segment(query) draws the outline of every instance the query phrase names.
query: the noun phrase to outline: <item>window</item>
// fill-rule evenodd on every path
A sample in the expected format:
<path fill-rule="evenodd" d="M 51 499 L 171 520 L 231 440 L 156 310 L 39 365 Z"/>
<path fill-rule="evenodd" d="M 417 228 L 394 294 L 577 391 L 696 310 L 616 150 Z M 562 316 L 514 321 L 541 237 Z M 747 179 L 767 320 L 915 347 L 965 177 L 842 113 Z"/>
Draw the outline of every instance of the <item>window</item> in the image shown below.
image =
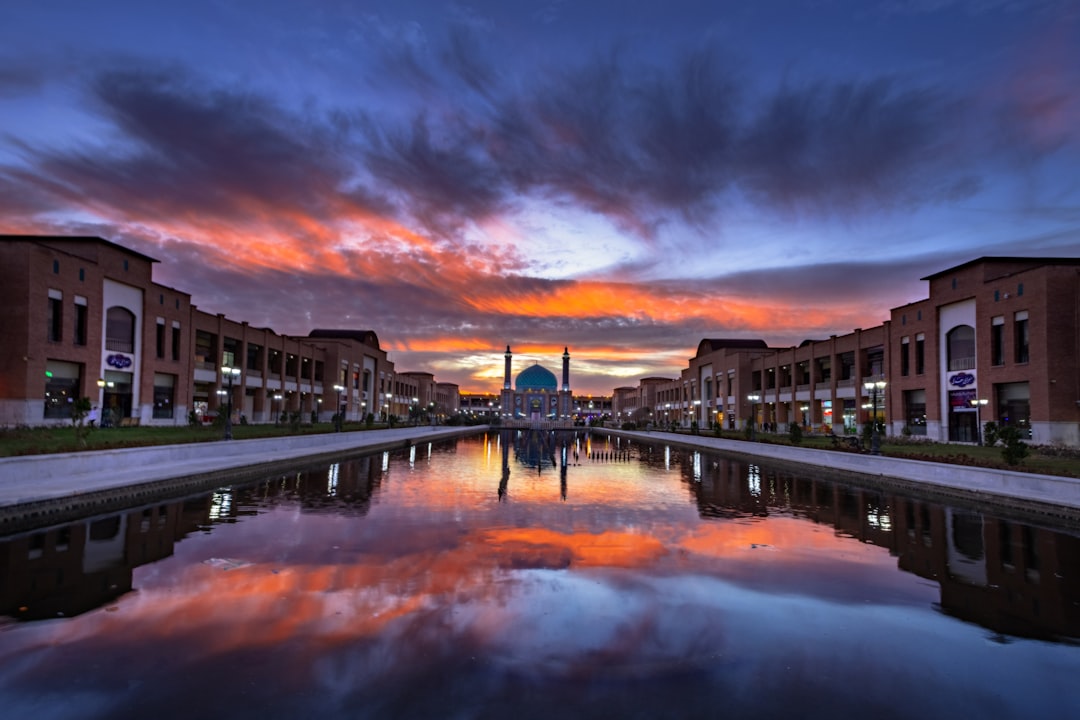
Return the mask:
<path fill-rule="evenodd" d="M 81 366 L 75 363 L 48 360 L 46 364 L 44 403 L 44 418 L 70 418 L 72 414 L 72 406 L 79 393 L 81 374 Z"/>
<path fill-rule="evenodd" d="M 901 338 L 901 350 L 900 360 L 901 376 L 908 376 L 910 373 L 910 345 L 908 337 Z"/>
<path fill-rule="evenodd" d="M 118 306 L 113 306 L 106 311 L 106 350 L 110 351 L 134 353 L 135 317 L 133 313 L 125 308 Z"/>
<path fill-rule="evenodd" d="M 172 361 L 179 361 L 181 353 L 181 331 L 179 322 L 174 322 L 172 328 Z"/>
<path fill-rule="evenodd" d="M 1017 296 L 1023 296 L 1024 292 L 1024 287 L 1023 283 L 1019 283 L 1018 286 L 1017 292 Z"/>
<path fill-rule="evenodd" d="M 176 376 L 166 374 L 154 373 L 154 395 L 153 418 L 167 419 L 174 417 L 174 393 Z"/>
<path fill-rule="evenodd" d="M 922 375 L 925 371 L 925 337 L 923 333 L 919 333 L 916 337 L 915 348 L 915 375 Z"/>
<path fill-rule="evenodd" d="M 256 344 L 250 342 L 247 346 L 246 368 L 250 371 L 261 372 L 262 368 L 263 346 Z"/>
<path fill-rule="evenodd" d="M 994 366 L 1001 366 L 1005 364 L 1004 316 L 991 318 L 991 364 Z"/>
<path fill-rule="evenodd" d="M 927 432 L 926 415 L 926 390 L 913 390 L 905 391 L 903 396 L 905 419 L 906 426 L 912 435 L 926 436 Z"/>
<path fill-rule="evenodd" d="M 60 342 L 62 338 L 62 295 L 59 291 L 50 289 L 49 294 L 47 314 L 47 337 L 50 342 Z"/>
<path fill-rule="evenodd" d="M 75 309 L 74 345 L 83 346 L 87 345 L 88 313 L 86 297 L 75 296 Z"/>
<path fill-rule="evenodd" d="M 975 365 L 975 337 L 974 328 L 968 325 L 960 325 L 949 331 L 946 335 L 946 347 L 949 371 L 973 369 Z"/>
<path fill-rule="evenodd" d="M 1025 363 L 1029 362 L 1029 338 L 1028 315 L 1026 311 L 1015 313 L 1014 325 L 1015 361 L 1018 363 Z"/>
<path fill-rule="evenodd" d="M 156 325 L 156 340 L 155 344 L 156 348 L 156 357 L 159 359 L 164 359 L 165 357 L 166 327 L 165 329 L 164 319 L 159 318 Z"/>
<path fill-rule="evenodd" d="M 59 274 L 60 268 L 59 261 L 54 259 L 53 264 L 53 273 L 55 274 Z"/>

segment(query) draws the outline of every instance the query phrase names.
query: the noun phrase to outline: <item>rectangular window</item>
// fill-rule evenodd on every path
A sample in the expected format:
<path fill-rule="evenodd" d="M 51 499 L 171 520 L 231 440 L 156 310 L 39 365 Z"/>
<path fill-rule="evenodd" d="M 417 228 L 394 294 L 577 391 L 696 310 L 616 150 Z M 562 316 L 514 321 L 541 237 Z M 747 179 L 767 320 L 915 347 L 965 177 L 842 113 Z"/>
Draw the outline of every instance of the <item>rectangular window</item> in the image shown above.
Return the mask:
<path fill-rule="evenodd" d="M 158 419 L 169 419 L 174 417 L 174 407 L 176 376 L 167 374 L 154 373 L 154 395 L 153 418 Z"/>
<path fill-rule="evenodd" d="M 87 345 L 88 317 L 87 298 L 75 295 L 75 309 L 74 345 L 83 346 Z"/>
<path fill-rule="evenodd" d="M 179 361 L 181 353 L 181 331 L 179 322 L 174 322 L 172 328 L 172 361 Z"/>
<path fill-rule="evenodd" d="M 1025 363 L 1029 362 L 1029 339 L 1028 316 L 1027 310 L 1015 314 L 1014 325 L 1015 361 L 1018 363 Z"/>
<path fill-rule="evenodd" d="M 910 345 L 908 337 L 901 338 L 901 353 L 900 360 L 901 376 L 908 376 L 910 372 Z"/>
<path fill-rule="evenodd" d="M 72 407 L 78 396 L 81 374 L 81 365 L 74 363 L 48 360 L 46 365 L 44 418 L 51 419 L 70 418 L 72 414 Z"/>
<path fill-rule="evenodd" d="M 156 326 L 156 340 L 155 344 L 156 348 L 156 357 L 159 359 L 165 359 L 166 330 L 163 318 L 158 318 Z"/>
<path fill-rule="evenodd" d="M 1005 364 L 1005 342 L 1004 335 L 1005 321 L 1004 316 L 992 317 L 991 334 L 991 365 L 996 366 L 1001 366 Z"/>
<path fill-rule="evenodd" d="M 62 338 L 62 292 L 50 289 L 49 294 L 47 316 L 47 337 L 50 342 L 60 342 Z"/>
<path fill-rule="evenodd" d="M 247 354 L 246 367 L 249 371 L 258 372 L 262 371 L 263 346 L 252 343 L 247 344 Z"/>
<path fill-rule="evenodd" d="M 915 350 L 915 374 L 918 375 L 924 374 L 925 370 L 925 335 L 922 333 L 916 335 Z"/>

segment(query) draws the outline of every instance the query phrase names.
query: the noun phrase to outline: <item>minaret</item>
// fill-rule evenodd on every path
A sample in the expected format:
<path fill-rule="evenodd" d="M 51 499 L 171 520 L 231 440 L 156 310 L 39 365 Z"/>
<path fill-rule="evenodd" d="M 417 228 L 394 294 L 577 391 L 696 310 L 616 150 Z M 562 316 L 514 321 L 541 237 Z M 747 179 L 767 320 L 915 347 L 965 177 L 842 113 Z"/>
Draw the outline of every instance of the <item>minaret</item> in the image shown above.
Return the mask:
<path fill-rule="evenodd" d="M 567 393 L 570 389 L 569 376 L 569 370 L 570 356 L 568 352 L 568 347 L 564 347 L 563 364 L 563 369 L 562 390 Z"/>
<path fill-rule="evenodd" d="M 504 390 L 511 390 L 511 363 L 512 353 L 509 345 L 507 345 L 505 356 L 504 386 Z"/>

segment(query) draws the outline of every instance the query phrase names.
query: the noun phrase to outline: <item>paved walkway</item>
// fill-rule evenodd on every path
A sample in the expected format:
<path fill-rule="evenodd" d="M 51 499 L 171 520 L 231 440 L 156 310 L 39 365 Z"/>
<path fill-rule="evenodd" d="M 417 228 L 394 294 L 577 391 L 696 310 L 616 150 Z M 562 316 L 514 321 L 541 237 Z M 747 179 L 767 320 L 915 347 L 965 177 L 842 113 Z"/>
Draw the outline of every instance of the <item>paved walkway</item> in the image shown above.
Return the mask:
<path fill-rule="evenodd" d="M 642 441 L 725 452 L 793 465 L 818 467 L 897 485 L 920 487 L 970 499 L 1015 506 L 1046 514 L 1072 518 L 1080 517 L 1080 479 L 1015 471 L 973 467 L 864 454 L 724 439 L 703 435 L 691 435 L 656 432 L 604 430 L 612 434 Z"/>

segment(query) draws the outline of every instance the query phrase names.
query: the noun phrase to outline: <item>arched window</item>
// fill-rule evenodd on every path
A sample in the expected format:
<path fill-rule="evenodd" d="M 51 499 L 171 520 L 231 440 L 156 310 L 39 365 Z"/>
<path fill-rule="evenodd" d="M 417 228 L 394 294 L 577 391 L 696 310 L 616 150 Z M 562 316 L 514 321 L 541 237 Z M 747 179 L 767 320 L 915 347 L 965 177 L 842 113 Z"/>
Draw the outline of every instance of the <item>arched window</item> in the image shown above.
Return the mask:
<path fill-rule="evenodd" d="M 972 369 L 975 367 L 975 333 L 974 328 L 968 325 L 960 325 L 949 331 L 946 336 L 948 367 L 949 371 Z"/>
<path fill-rule="evenodd" d="M 106 340 L 105 349 L 109 351 L 134 353 L 135 326 L 135 316 L 132 312 L 121 306 L 112 306 L 106 312 Z"/>

